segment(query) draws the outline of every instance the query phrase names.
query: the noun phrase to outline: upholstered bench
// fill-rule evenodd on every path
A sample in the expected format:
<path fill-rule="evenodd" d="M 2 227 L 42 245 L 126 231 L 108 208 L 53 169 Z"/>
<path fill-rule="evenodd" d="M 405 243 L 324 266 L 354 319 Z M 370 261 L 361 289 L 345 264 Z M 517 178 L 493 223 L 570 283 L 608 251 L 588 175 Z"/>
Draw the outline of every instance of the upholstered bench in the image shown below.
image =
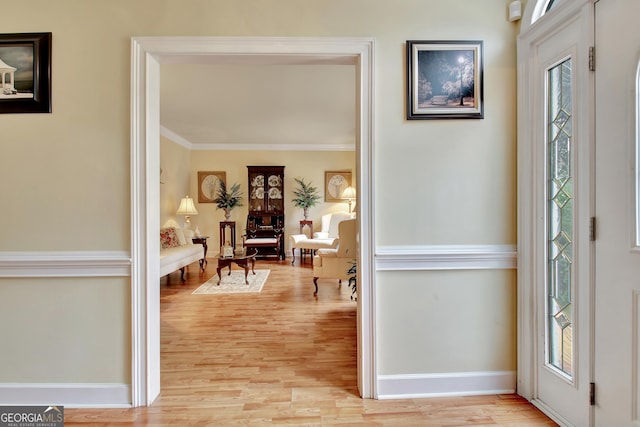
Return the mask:
<path fill-rule="evenodd" d="M 307 250 L 311 251 L 311 256 L 315 255 L 316 251 L 319 249 L 333 249 L 337 248 L 339 240 L 338 238 L 315 238 L 311 239 L 303 234 L 290 235 L 290 240 L 292 255 L 292 264 L 295 264 L 295 250 L 296 248 L 300 249 L 301 258 L 305 257 L 304 256 L 303 250 Z"/>
<path fill-rule="evenodd" d="M 244 240 L 243 245 L 246 248 L 253 248 L 258 250 L 260 248 L 272 248 L 274 251 L 273 255 L 279 258 L 281 253 L 280 246 L 280 238 L 256 237 L 254 238 L 249 238 Z"/>

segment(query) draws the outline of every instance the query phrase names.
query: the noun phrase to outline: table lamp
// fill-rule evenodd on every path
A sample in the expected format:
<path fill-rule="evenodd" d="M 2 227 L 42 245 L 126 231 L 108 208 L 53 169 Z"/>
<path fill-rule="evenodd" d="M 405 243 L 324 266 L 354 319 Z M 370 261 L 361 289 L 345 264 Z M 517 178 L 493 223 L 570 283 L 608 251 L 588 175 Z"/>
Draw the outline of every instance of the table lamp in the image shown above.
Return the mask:
<path fill-rule="evenodd" d="M 342 194 L 342 198 L 348 200 L 348 204 L 349 212 L 350 214 L 352 211 L 352 204 L 356 197 L 356 190 L 351 185 L 344 190 Z"/>
<path fill-rule="evenodd" d="M 176 213 L 178 215 L 184 215 L 184 227 L 189 229 L 190 219 L 190 215 L 197 215 L 198 213 L 196 209 L 194 204 L 193 199 L 188 196 L 182 198 L 178 209 Z"/>

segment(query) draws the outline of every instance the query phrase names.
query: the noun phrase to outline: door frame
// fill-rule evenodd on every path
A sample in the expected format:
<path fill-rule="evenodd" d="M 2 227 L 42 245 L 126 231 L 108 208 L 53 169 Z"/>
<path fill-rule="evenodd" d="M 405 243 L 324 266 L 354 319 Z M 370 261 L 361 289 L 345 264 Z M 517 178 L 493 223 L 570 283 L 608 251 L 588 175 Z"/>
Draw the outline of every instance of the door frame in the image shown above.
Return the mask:
<path fill-rule="evenodd" d="M 590 46 L 593 39 L 593 0 L 564 0 L 541 19 L 547 0 L 536 0 L 528 3 L 524 13 L 517 47 L 518 77 L 518 211 L 518 344 L 517 393 L 528 399 L 561 425 L 567 425 L 566 421 L 551 408 L 538 400 L 538 383 L 537 379 L 541 350 L 538 344 L 538 336 L 544 333 L 538 321 L 539 312 L 546 309 L 538 304 L 537 287 L 546 280 L 540 266 L 545 265 L 536 248 L 543 244 L 540 237 L 545 235 L 540 223 L 544 219 L 543 192 L 535 183 L 545 174 L 546 166 L 536 153 L 535 142 L 544 139 L 544 131 L 538 128 L 544 120 L 540 113 L 544 107 L 534 93 L 538 86 L 532 73 L 538 62 L 536 48 L 543 40 L 547 40 L 568 23 L 579 19 L 583 34 L 592 39 L 583 41 Z M 577 160 L 583 165 L 589 165 L 586 173 L 575 178 L 584 187 L 581 191 L 589 200 L 576 201 L 576 214 L 575 234 L 583 239 L 589 234 L 589 219 L 594 213 L 593 150 L 593 129 L 581 136 L 589 145 L 588 150 L 582 150 Z M 579 292 L 586 318 L 581 317 L 579 327 L 588 328 L 589 343 L 581 343 L 580 348 L 588 362 L 577 366 L 581 370 L 587 370 L 589 378 L 593 379 L 594 334 L 593 275 L 592 262 L 587 266 L 578 267 L 578 275 L 589 284 L 580 288 Z M 578 72 L 590 74 L 585 79 L 588 90 L 581 93 L 586 100 L 578 107 L 584 109 L 578 113 L 584 117 L 593 117 L 594 79 L 586 64 L 587 52 L 576 52 Z M 593 244 L 588 250 L 588 257 L 593 261 Z M 591 19 L 585 11 L 591 9 Z M 593 408 L 589 416 L 593 423 Z"/>
<path fill-rule="evenodd" d="M 356 68 L 356 164 L 358 201 L 357 208 L 359 233 L 358 252 L 359 263 L 357 312 L 358 386 L 362 398 L 377 398 L 377 381 L 375 329 L 374 206 L 374 40 L 370 38 L 297 38 L 275 37 L 134 37 L 131 41 L 131 201 L 131 373 L 132 407 L 150 405 L 160 393 L 160 339 L 159 240 L 156 235 L 159 228 L 160 110 L 160 63 L 183 60 L 187 56 L 195 56 L 201 61 L 243 57 L 255 61 L 284 61 L 291 64 L 317 61 L 354 64 Z"/>

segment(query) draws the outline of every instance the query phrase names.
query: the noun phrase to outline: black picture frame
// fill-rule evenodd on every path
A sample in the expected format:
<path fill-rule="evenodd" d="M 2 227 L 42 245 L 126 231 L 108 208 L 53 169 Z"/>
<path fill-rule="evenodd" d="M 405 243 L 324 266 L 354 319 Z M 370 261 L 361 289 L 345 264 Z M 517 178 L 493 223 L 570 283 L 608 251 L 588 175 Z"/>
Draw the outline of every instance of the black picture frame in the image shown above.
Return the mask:
<path fill-rule="evenodd" d="M 23 113 L 51 113 L 51 65 L 52 33 L 26 33 L 0 34 L 0 114 Z"/>
<path fill-rule="evenodd" d="M 407 40 L 406 45 L 407 77 L 407 120 L 440 119 L 484 119 L 483 84 L 483 41 L 478 40 L 452 41 L 435 41 Z"/>

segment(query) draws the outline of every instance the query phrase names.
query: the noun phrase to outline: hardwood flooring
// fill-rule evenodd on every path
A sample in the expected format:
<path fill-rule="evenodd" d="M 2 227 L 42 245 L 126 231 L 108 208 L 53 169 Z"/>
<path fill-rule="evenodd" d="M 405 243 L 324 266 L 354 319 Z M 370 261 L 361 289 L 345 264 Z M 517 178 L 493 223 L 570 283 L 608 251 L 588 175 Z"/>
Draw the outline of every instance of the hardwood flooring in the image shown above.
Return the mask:
<path fill-rule="evenodd" d="M 161 279 L 161 394 L 150 407 L 127 409 L 105 409 L 97 410 L 65 408 L 65 426 L 238 426 L 242 425 L 351 426 L 551 426 L 556 424 L 518 395 L 501 395 L 416 399 L 382 400 L 360 399 L 357 388 L 356 355 L 356 303 L 350 299 L 351 291 L 345 283 L 340 288 L 335 281 L 319 280 L 318 298 L 313 296 L 312 271 L 308 257 L 305 264 L 292 266 L 290 261 L 257 261 L 256 269 L 270 269 L 271 273 L 260 294 L 192 295 L 192 291 L 215 273 L 215 261 L 211 259 L 205 273 L 199 273 L 197 263 L 190 266 L 186 283 L 181 284 L 179 271 Z"/>

